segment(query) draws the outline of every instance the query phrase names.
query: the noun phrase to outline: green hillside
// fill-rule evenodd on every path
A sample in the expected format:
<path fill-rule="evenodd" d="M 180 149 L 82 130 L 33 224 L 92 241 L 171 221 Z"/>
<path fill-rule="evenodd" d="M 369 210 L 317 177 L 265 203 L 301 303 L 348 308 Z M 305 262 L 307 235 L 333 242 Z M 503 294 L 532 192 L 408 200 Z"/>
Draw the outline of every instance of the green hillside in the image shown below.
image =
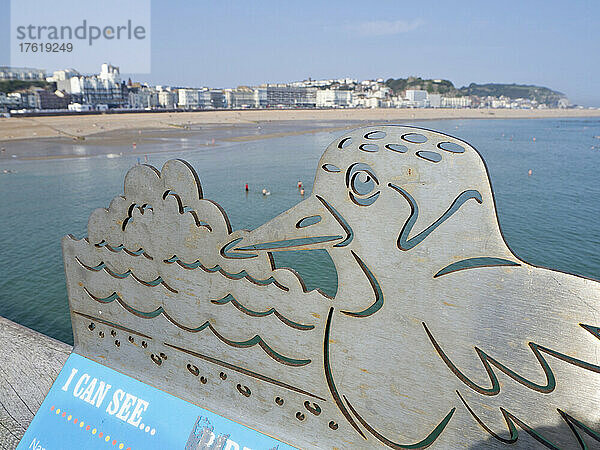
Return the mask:
<path fill-rule="evenodd" d="M 475 95 L 480 97 L 491 96 L 497 97 L 504 96 L 512 99 L 521 98 L 525 98 L 538 101 L 540 103 L 545 103 L 551 105 L 555 105 L 559 99 L 564 98 L 564 94 L 545 87 L 531 85 L 509 84 L 497 84 L 493 83 L 485 84 L 479 84 L 471 83 L 469 86 L 463 87 L 459 90 L 465 95 Z"/>
<path fill-rule="evenodd" d="M 405 79 L 400 78 L 398 79 L 389 79 L 385 82 L 386 86 L 390 87 L 395 94 L 398 94 L 408 89 L 425 90 L 429 93 L 437 93 L 447 95 L 449 96 L 458 95 L 458 92 L 451 81 L 447 80 L 441 80 L 423 79 L 419 77 L 409 77 Z"/>
<path fill-rule="evenodd" d="M 566 96 L 561 93 L 545 87 L 531 85 L 513 84 L 499 84 L 495 83 L 481 84 L 472 83 L 466 87 L 456 88 L 450 80 L 443 80 L 423 79 L 419 77 L 409 77 L 407 78 L 389 79 L 385 82 L 386 86 L 390 87 L 395 95 L 397 95 L 408 89 L 416 89 L 425 90 L 429 93 L 436 93 L 448 96 L 468 96 L 472 95 L 481 97 L 485 97 L 489 96 L 498 97 L 504 96 L 512 99 L 523 98 L 534 100 L 540 103 L 545 103 L 551 106 L 556 106 L 558 100 Z"/>
<path fill-rule="evenodd" d="M 45 81 L 34 81 L 12 80 L 4 80 L 0 82 L 0 92 L 9 93 L 21 90 L 25 90 L 31 87 L 40 87 L 46 89 L 56 88 L 54 83 L 49 83 Z"/>

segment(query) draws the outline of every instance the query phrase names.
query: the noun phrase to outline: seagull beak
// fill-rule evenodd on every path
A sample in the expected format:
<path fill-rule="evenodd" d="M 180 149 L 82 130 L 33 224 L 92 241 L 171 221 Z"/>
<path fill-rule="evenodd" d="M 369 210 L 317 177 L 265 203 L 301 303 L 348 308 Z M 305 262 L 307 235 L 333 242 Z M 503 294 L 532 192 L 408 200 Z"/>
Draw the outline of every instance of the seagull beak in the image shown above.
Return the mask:
<path fill-rule="evenodd" d="M 265 224 L 247 234 L 239 241 L 235 245 L 232 250 L 236 252 L 244 252 L 298 250 L 304 250 L 346 246 L 353 240 L 353 231 L 338 211 L 324 199 L 316 194 L 312 196 L 286 211 Z"/>

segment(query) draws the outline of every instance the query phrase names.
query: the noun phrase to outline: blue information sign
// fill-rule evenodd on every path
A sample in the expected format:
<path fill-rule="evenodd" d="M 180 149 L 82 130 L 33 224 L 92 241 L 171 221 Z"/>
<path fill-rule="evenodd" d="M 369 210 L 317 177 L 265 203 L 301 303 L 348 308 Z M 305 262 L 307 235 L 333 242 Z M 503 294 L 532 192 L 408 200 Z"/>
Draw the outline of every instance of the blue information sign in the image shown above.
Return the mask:
<path fill-rule="evenodd" d="M 137 449 L 213 449 L 232 450 L 255 449 L 293 449 L 289 445 L 138 381 L 79 355 L 71 354 L 19 444 L 18 449 L 106 449 L 132 450 Z"/>

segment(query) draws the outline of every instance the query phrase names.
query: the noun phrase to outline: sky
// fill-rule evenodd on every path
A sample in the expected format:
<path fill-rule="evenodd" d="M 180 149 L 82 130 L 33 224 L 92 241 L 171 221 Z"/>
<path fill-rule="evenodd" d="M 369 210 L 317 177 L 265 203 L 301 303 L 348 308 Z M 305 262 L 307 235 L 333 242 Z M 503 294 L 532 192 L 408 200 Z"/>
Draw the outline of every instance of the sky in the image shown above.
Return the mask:
<path fill-rule="evenodd" d="M 450 2 L 418 1 L 300 1 L 210 1 L 152 0 L 151 5 L 151 74 L 131 74 L 133 80 L 164 85 L 224 88 L 273 82 L 349 77 L 358 79 L 393 78 L 412 76 L 449 79 L 458 87 L 472 83 L 516 83 L 542 85 L 565 93 L 573 103 L 600 107 L 600 1 L 454 1 Z M 9 0 L 0 0 L 0 65 L 10 65 Z M 90 10 L 101 7 L 102 1 L 90 1 Z M 49 9 L 54 2 L 45 2 Z M 118 66 L 120 61 L 110 61 Z"/>

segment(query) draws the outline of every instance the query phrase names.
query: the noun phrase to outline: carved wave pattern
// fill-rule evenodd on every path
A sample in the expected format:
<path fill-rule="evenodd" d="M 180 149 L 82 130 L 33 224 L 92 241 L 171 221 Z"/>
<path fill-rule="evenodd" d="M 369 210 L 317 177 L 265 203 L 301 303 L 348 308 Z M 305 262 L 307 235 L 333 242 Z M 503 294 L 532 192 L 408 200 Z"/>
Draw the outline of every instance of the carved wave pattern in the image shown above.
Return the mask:
<path fill-rule="evenodd" d="M 257 279 L 248 274 L 245 270 L 235 273 L 231 273 L 224 270 L 219 264 L 212 267 L 205 267 L 198 259 L 192 263 L 187 263 L 181 260 L 175 255 L 169 259 L 163 261 L 167 264 L 171 264 L 176 263 L 184 269 L 193 270 L 199 268 L 208 273 L 214 273 L 218 272 L 227 278 L 234 280 L 239 280 L 244 278 L 253 283 L 262 286 L 272 284 L 285 291 L 289 291 L 289 288 L 283 285 L 273 278 L 272 276 L 266 279 Z"/>
<path fill-rule="evenodd" d="M 174 293 L 178 293 L 178 291 L 167 284 L 160 276 L 153 280 L 146 281 L 141 279 L 134 274 L 131 269 L 128 270 L 122 273 L 117 272 L 111 269 L 103 262 L 93 267 L 85 264 L 80 259 L 76 257 L 76 261 L 83 267 L 87 270 L 97 272 L 103 270 L 110 275 L 115 278 L 122 279 L 126 278 L 130 276 L 138 282 L 143 285 L 150 287 L 154 287 L 160 285 L 164 287 L 168 290 Z"/>
<path fill-rule="evenodd" d="M 238 310 L 252 317 L 265 317 L 274 314 L 281 322 L 290 327 L 299 330 L 306 331 L 314 329 L 314 325 L 306 325 L 298 323 L 287 318 L 276 310 L 275 308 L 271 308 L 265 311 L 254 311 L 241 304 L 233 295 L 229 294 L 218 300 L 212 300 L 211 303 L 218 305 L 224 305 L 230 303 Z"/>
<path fill-rule="evenodd" d="M 251 338 L 243 341 L 237 341 L 229 339 L 222 334 L 211 324 L 207 321 L 196 327 L 187 326 L 178 322 L 161 307 L 151 311 L 145 311 L 134 308 L 115 292 L 106 297 L 95 295 L 84 286 L 84 290 L 90 298 L 100 303 L 106 304 L 116 302 L 131 314 L 144 319 L 152 319 L 162 315 L 177 327 L 185 331 L 194 333 L 202 331 L 208 328 L 219 340 L 230 346 L 238 348 L 248 348 L 257 345 L 270 357 L 281 364 L 298 367 L 308 365 L 312 360 L 292 358 L 276 351 L 258 334 Z M 265 279 L 256 278 L 250 275 L 244 270 L 234 273 L 228 272 L 219 265 L 208 267 L 202 264 L 199 260 L 189 263 L 181 260 L 176 255 L 162 262 L 166 264 L 177 264 L 182 268 L 188 270 L 200 269 L 207 273 L 218 273 L 227 278 L 236 281 L 245 279 L 258 286 L 274 285 L 283 291 L 288 292 L 289 288 L 281 284 L 272 276 Z M 286 317 L 274 308 L 270 308 L 264 311 L 255 311 L 245 306 L 230 294 L 220 299 L 211 301 L 215 305 L 224 305 L 229 303 L 243 313 L 251 317 L 260 318 L 273 315 L 287 326 L 300 331 L 310 331 L 316 327 L 311 324 L 302 324 Z M 135 275 L 131 268 L 123 272 L 116 271 L 110 267 L 103 261 L 94 266 L 88 265 L 77 257 L 75 259 L 81 267 L 89 271 L 96 272 L 103 271 L 114 278 L 121 279 L 131 278 L 142 285 L 151 288 L 161 286 L 173 293 L 179 292 L 164 281 L 160 276 L 152 280 L 145 280 Z M 131 256 L 143 256 L 150 260 L 155 259 L 140 248 L 136 251 L 129 250 L 123 245 L 111 246 L 103 242 L 95 247 L 101 247 L 114 253 L 123 251 Z"/>
<path fill-rule="evenodd" d="M 179 328 L 187 332 L 195 333 L 200 332 L 208 328 L 220 341 L 230 346 L 238 348 L 248 348 L 257 345 L 269 356 L 276 361 L 282 364 L 295 367 L 304 366 L 310 363 L 311 359 L 297 359 L 286 356 L 276 351 L 266 343 L 262 337 L 258 334 L 249 339 L 242 341 L 236 341 L 227 338 L 216 329 L 208 320 L 196 327 L 189 327 L 180 323 L 167 313 L 162 306 L 150 311 L 144 311 L 134 308 L 126 302 L 115 292 L 106 297 L 96 296 L 85 287 L 83 289 L 91 299 L 103 304 L 108 304 L 116 301 L 120 305 L 130 313 L 138 317 L 146 319 L 153 319 L 161 315 Z"/>

